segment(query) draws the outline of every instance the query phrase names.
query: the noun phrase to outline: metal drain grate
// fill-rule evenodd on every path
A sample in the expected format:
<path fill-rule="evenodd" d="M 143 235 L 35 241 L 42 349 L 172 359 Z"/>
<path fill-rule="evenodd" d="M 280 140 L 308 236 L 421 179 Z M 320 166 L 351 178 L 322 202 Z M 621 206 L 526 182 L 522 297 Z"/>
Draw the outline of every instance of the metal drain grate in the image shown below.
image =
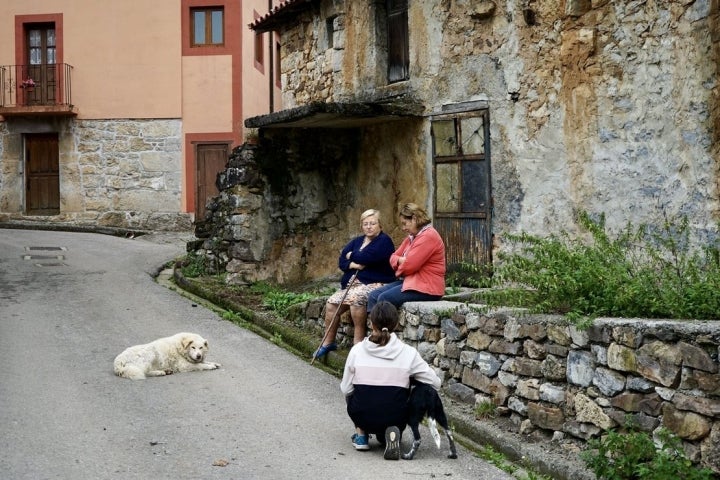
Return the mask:
<path fill-rule="evenodd" d="M 24 260 L 35 261 L 34 265 L 38 267 L 58 267 L 67 266 L 67 264 L 57 261 L 62 261 L 66 259 L 65 255 L 61 254 L 52 254 L 48 255 L 27 253 L 20 257 Z M 25 246 L 25 252 L 32 252 L 36 251 L 43 252 L 55 252 L 60 251 L 64 252 L 67 251 L 67 247 L 55 246 Z M 44 262 L 44 260 L 51 260 L 48 262 Z"/>
<path fill-rule="evenodd" d="M 57 260 L 65 260 L 65 256 L 63 255 L 23 255 L 22 259 L 27 260 L 48 260 L 52 259 Z"/>

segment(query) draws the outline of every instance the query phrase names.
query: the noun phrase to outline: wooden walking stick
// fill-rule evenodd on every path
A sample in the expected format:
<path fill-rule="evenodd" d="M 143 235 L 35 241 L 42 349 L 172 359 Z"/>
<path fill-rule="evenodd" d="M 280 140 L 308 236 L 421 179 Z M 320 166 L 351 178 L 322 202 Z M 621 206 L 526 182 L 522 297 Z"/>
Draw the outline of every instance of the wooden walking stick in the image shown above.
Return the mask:
<path fill-rule="evenodd" d="M 350 279 L 348 283 L 339 305 L 334 314 L 329 325 L 325 328 L 325 333 L 318 348 L 314 351 L 316 352 L 322 347 L 327 337 L 329 332 L 332 330 L 335 323 L 339 318 L 340 307 L 343 303 L 348 293 L 350 288 L 355 281 L 359 272 L 357 270 Z M 311 366 L 316 358 L 315 353 L 313 353 L 313 357 L 310 363 Z"/>

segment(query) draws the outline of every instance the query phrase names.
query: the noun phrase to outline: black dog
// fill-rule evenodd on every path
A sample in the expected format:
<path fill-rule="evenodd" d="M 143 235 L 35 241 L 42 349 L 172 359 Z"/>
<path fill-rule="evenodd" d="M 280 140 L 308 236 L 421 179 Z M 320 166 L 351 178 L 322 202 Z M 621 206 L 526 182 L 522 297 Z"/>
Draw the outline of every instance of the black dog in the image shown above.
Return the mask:
<path fill-rule="evenodd" d="M 431 385 L 419 382 L 413 382 L 410 396 L 408 402 L 408 425 L 413 433 L 414 439 L 410 451 L 402 455 L 402 459 L 412 460 L 420 445 L 421 441 L 419 430 L 419 424 L 426 416 L 428 420 L 428 426 L 438 448 L 440 448 L 440 435 L 437 429 L 436 423 L 440 424 L 444 430 L 449 442 L 450 452 L 448 458 L 457 459 L 456 447 L 452 433 L 449 428 L 448 421 L 443 406 L 442 402 L 437 392 Z"/>

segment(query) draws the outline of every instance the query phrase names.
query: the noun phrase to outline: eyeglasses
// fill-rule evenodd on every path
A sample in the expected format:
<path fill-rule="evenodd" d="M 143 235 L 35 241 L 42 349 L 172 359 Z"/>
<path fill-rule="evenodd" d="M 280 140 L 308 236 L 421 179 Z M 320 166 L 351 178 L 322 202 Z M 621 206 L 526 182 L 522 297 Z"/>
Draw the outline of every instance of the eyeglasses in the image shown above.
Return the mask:
<path fill-rule="evenodd" d="M 362 227 L 372 227 L 378 225 L 378 222 L 364 222 L 363 224 L 362 222 Z"/>

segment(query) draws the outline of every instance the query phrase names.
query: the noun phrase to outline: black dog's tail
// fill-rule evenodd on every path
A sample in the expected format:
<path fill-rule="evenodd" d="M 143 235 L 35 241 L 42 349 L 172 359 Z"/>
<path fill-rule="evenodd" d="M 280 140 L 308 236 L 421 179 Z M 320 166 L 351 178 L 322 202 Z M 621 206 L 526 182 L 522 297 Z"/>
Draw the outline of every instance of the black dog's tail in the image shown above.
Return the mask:
<path fill-rule="evenodd" d="M 413 381 L 408 405 L 409 409 L 409 424 L 414 435 L 414 440 L 411 450 L 402 457 L 409 460 L 413 458 L 420 444 L 420 438 L 419 431 L 417 427 L 424 417 L 426 417 L 429 430 L 438 448 L 441 448 L 441 436 L 437 428 L 438 423 L 444 430 L 449 442 L 450 451 L 449 458 L 457 458 L 457 454 L 453 436 L 449 426 L 447 417 L 444 410 L 441 398 L 431 385 Z"/>

